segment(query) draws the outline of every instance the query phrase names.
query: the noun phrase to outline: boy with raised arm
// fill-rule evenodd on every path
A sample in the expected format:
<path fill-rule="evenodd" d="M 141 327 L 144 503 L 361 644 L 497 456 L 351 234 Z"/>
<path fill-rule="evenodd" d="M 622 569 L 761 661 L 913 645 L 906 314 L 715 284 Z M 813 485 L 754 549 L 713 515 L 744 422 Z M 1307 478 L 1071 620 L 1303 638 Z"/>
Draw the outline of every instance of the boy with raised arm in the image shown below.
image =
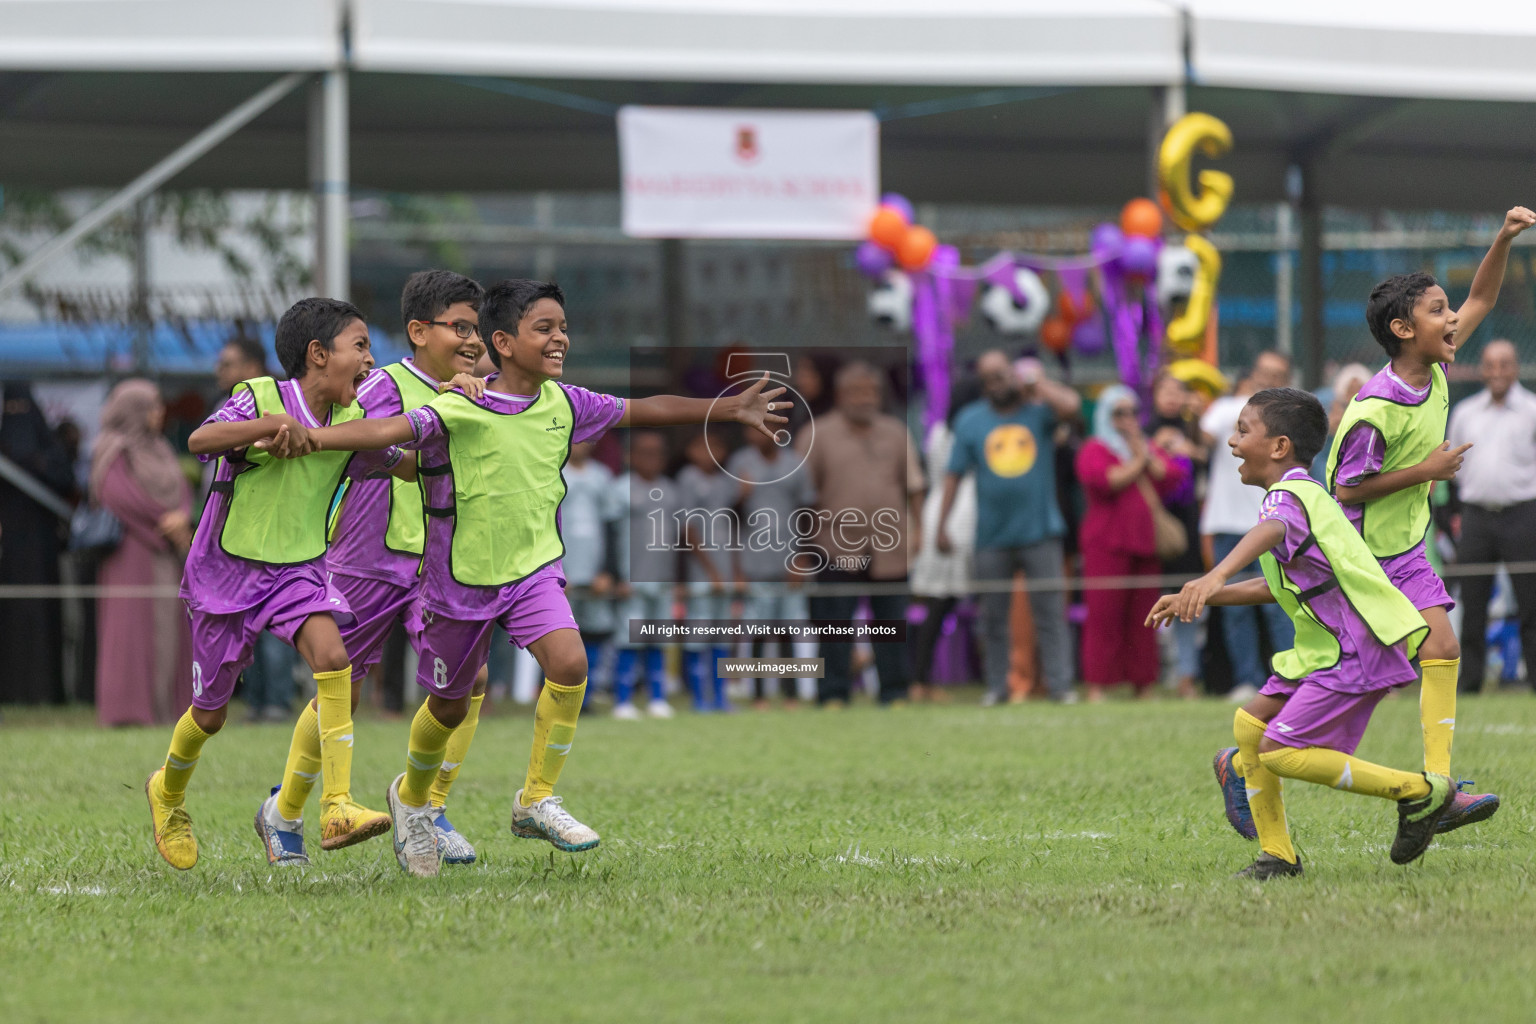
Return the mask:
<path fill-rule="evenodd" d="M 256 639 L 266 629 L 295 647 L 314 672 L 318 696 L 316 771 L 323 774 L 322 845 L 329 849 L 351 845 L 388 830 L 390 817 L 357 805 L 350 796 L 352 741 L 350 662 L 336 623 L 352 619 L 345 599 L 326 581 L 326 516 L 343 476 L 359 477 L 391 468 L 402 459 L 399 449 L 358 459 L 332 451 L 301 461 L 282 461 L 250 445 L 262 438 L 273 451 L 308 452 L 308 430 L 362 418 L 356 391 L 373 365 L 366 322 L 356 306 L 328 298 L 307 298 L 290 307 L 277 325 L 276 350 L 289 381 L 260 377 L 237 385 L 233 397 L 189 437 L 189 449 L 203 461 L 217 458 L 215 477 L 187 561 L 180 592 L 192 621 L 194 702 L 176 725 L 164 765 L 149 776 L 146 787 L 156 848 L 171 866 L 184 870 L 195 865 L 199 853 L 183 798 L 206 739 L 222 727 L 234 683 L 251 660 Z M 289 863 L 307 863 L 301 851 Z"/>
<path fill-rule="evenodd" d="M 1496 305 L 1512 240 L 1536 222 L 1533 211 L 1517 206 L 1509 211 L 1495 240 L 1476 272 L 1467 301 L 1453 311 L 1443 288 L 1427 273 L 1391 276 L 1373 289 L 1365 312 L 1369 329 L 1391 360 L 1349 402 L 1328 458 L 1327 483 L 1391 580 L 1422 613 L 1431 632 L 1419 652 L 1423 678 L 1420 701 L 1425 771 L 1449 775 L 1455 720 L 1460 648 L 1446 612 L 1455 605 L 1427 558 L 1425 539 L 1430 521 L 1429 493 L 1435 481 L 1453 479 L 1468 445 L 1452 451 L 1446 439 L 1450 395 L 1443 366 L 1454 361 L 1457 350 Z M 1500 805 L 1497 795 L 1461 793 L 1459 784 L 1454 812 L 1440 824 L 1443 832 L 1492 817 Z"/>
<path fill-rule="evenodd" d="M 1228 442 L 1244 483 L 1267 489 L 1259 522 L 1211 573 L 1158 600 L 1146 623 L 1152 627 L 1172 620 L 1195 621 L 1205 605 L 1281 604 L 1296 625 L 1296 647 L 1275 656 L 1274 674 L 1256 697 L 1236 713 L 1233 729 L 1262 853 L 1237 876 L 1261 880 L 1304 873 L 1290 840 L 1279 780 L 1290 777 L 1397 802 L 1398 829 L 1389 854 L 1393 863 L 1406 864 L 1420 856 L 1433 840 L 1438 822 L 1451 808 L 1456 788 L 1444 773 L 1398 771 L 1353 757 L 1375 707 L 1386 693 L 1417 678 L 1410 659 L 1429 631 L 1422 616 L 1393 584 L 1333 498 L 1306 471 L 1326 440 L 1327 417 L 1316 397 L 1297 389 L 1277 388 L 1258 392 L 1248 401 Z M 1260 555 L 1265 577 L 1229 586 L 1226 581 Z"/>
<path fill-rule="evenodd" d="M 547 677 L 535 711 L 535 732 L 526 781 L 514 797 L 511 830 L 520 837 L 543 839 L 568 852 L 598 846 L 599 835 L 567 813 L 552 792 L 571 747 L 588 675 L 586 654 L 564 593 L 558 508 L 566 490 L 560 472 L 573 442 L 595 439 L 612 426 L 655 426 L 701 423 L 712 416 L 770 432 L 787 421 L 765 378 L 740 394 L 717 400 L 664 396 L 627 400 L 560 383 L 569 347 L 563 294 L 557 285 L 529 280 L 507 280 L 489 288 L 480 309 L 480 325 L 499 370 L 479 398 L 453 391 L 399 417 L 350 423 L 310 433 L 319 451 L 384 449 L 397 444 L 417 449 L 428 528 L 423 567 L 419 682 L 430 694 L 412 725 L 406 769 L 388 788 L 398 861 L 412 875 L 433 876 L 440 867 L 427 804 L 430 784 L 440 768 L 450 735 L 467 714 L 473 679 L 486 660 L 492 627 L 499 621 L 516 644 L 531 651 Z"/>

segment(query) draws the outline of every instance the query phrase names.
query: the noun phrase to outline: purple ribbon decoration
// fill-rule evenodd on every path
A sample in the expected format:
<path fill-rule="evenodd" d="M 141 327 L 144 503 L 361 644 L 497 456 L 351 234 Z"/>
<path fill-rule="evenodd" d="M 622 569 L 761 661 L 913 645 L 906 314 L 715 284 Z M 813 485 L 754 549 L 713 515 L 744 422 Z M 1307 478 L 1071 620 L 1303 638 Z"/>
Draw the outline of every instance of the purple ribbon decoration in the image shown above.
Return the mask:
<path fill-rule="evenodd" d="M 1164 327 L 1152 280 L 1133 285 L 1118 263 L 1123 240 L 1106 231 L 1094 233 L 1094 251 L 1078 258 L 999 252 L 977 267 L 962 266 L 954 246 L 938 246 L 928 269 L 909 274 L 913 289 L 912 321 L 918 378 L 928 398 L 924 419 L 924 436 L 948 413 L 955 324 L 965 321 L 981 283 L 1006 287 L 1022 302 L 1013 274 L 1020 268 L 1055 273 L 1074 303 L 1080 306 L 1089 292 L 1089 272 L 1099 270 L 1099 311 L 1078 325 L 1073 337 L 1074 347 L 1088 355 L 1104 348 L 1106 328 L 1122 381 L 1142 396 L 1144 405 L 1148 403 L 1151 383 L 1160 362 Z M 873 259 L 873 253 L 861 253 L 860 266 Z"/>

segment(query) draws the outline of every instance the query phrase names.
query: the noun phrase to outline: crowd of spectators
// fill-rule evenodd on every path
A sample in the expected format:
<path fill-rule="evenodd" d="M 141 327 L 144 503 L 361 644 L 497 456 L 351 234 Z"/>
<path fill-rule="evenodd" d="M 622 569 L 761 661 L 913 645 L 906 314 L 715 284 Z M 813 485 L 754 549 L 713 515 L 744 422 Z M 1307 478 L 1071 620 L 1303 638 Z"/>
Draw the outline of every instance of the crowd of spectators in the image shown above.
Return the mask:
<path fill-rule="evenodd" d="M 753 679 L 744 695 L 760 706 L 803 698 L 842 705 L 862 689 L 879 702 L 946 698 L 946 685 L 981 680 L 986 706 L 1028 699 L 1099 700 L 1119 686 L 1138 696 L 1250 696 L 1267 678 L 1268 655 L 1292 644 L 1291 624 L 1275 605 L 1210 609 L 1205 620 L 1154 633 L 1141 625 L 1158 594 L 1228 554 L 1258 516 L 1260 491 L 1242 484 L 1225 446 L 1244 403 L 1257 390 L 1292 383 L 1292 365 L 1278 352 L 1262 352 L 1226 395 L 1207 395 L 1164 373 L 1146 403 L 1122 385 L 1079 391 L 1051 379 L 1039 362 L 991 351 L 958 377 L 947 416 L 918 439 L 896 403 L 891 371 L 856 359 L 797 366 L 795 384 L 810 404 L 791 413 L 793 440 L 699 432 L 684 439 L 654 431 L 572 452 L 564 508 L 569 593 L 598 685 L 612 690 L 621 717 L 641 715 L 632 695 L 644 672 L 651 715 L 671 715 L 668 690 L 684 684 L 701 712 L 729 706 L 717 658 L 767 652 L 825 659 L 820 679 Z M 178 580 L 207 481 L 190 480 L 164 432 L 164 403 L 153 382 L 128 379 L 107 395 L 90 459 L 74 466 L 80 431 L 70 422 L 51 430 L 25 382 L 5 384 L 0 447 L 11 475 L 0 481 L 0 585 L 58 585 L 69 530 L 36 489 L 112 514 L 121 533 L 77 581 L 113 588 L 87 611 L 89 677 L 73 687 L 74 698 L 92 700 L 103 725 L 164 723 L 185 708 L 194 685 L 185 617 L 170 591 Z M 1521 655 L 1536 643 L 1536 507 L 1536 396 L 1519 385 L 1518 351 L 1506 340 L 1485 344 L 1478 365 L 1484 388 L 1453 406 L 1450 443 L 1472 443 L 1457 481 L 1437 495 L 1435 552 L 1470 567 L 1458 575 L 1464 692 L 1480 692 L 1495 649 L 1504 683 L 1516 682 Z M 697 620 L 907 620 L 906 643 L 688 644 L 679 652 L 630 640 L 630 618 Z M 61 702 L 69 650 L 58 600 L 0 599 L 0 702 Z M 241 683 L 251 720 L 287 720 L 295 695 L 292 651 L 268 637 Z M 224 347 L 216 369 L 218 391 L 268 371 L 261 344 L 239 338 Z M 389 710 L 406 704 L 406 638 L 396 637 L 373 683 Z M 1320 392 L 1333 430 L 1372 370 L 1351 363 Z M 689 511 L 733 513 L 738 535 L 711 536 L 717 521 Z M 776 523 L 773 544 L 745 543 L 754 523 Z M 787 557 L 798 549 L 832 554 L 815 566 Z"/>

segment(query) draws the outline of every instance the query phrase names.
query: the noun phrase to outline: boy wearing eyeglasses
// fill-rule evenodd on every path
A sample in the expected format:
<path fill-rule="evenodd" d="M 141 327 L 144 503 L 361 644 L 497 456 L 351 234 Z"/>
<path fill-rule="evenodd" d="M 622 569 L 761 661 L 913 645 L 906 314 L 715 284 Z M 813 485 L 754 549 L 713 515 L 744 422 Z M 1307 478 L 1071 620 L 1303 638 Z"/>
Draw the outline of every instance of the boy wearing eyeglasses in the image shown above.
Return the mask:
<path fill-rule="evenodd" d="M 713 400 L 661 395 L 626 400 L 561 382 L 569 346 L 562 290 L 552 283 L 513 279 L 492 286 L 481 305 L 481 320 L 499 370 L 478 396 L 455 390 L 401 416 L 357 421 L 360 429 L 310 430 L 305 438 L 315 452 L 378 450 L 395 445 L 418 451 L 425 512 L 430 520 L 423 569 L 419 683 L 431 693 L 412 724 L 405 770 L 387 790 L 395 824 L 395 855 L 404 870 L 419 877 L 436 876 L 440 862 L 431 830 L 429 791 L 467 710 L 473 677 L 486 660 L 494 624 L 500 623 L 514 643 L 534 654 L 546 678 L 534 713 L 534 736 L 525 785 L 514 795 L 511 831 L 519 837 L 543 840 L 568 853 L 597 847 L 599 834 L 573 817 L 553 792 L 572 744 L 587 679 L 587 658 L 565 591 L 559 507 L 567 491 L 561 473 L 572 444 L 595 439 L 611 428 L 736 422 L 769 434 L 787 423 L 781 387 L 767 390 L 767 375 L 740 393 Z"/>
<path fill-rule="evenodd" d="M 332 510 L 326 564 L 332 583 L 354 611 L 353 622 L 340 633 L 351 659 L 354 706 L 363 680 L 381 658 L 384 644 L 397 622 L 414 636 L 419 627 L 414 618 L 425 532 L 419 483 L 393 478 L 349 481 Z M 449 381 L 465 385 L 486 348 L 479 335 L 478 311 L 484 292 L 478 282 L 446 270 L 427 270 L 411 275 L 401 295 L 402 318 L 412 354 L 393 364 L 373 370 L 357 388 L 357 399 L 369 419 L 396 416 L 429 403 Z M 258 812 L 257 828 L 272 864 L 304 861 L 301 813 L 318 769 L 316 711 L 307 705 L 297 723 L 282 786 Z M 483 669 L 474 684 L 468 712 L 450 738 L 448 751 L 430 789 L 433 828 L 442 861 L 451 864 L 474 863 L 475 848 L 454 828 L 444 812 L 447 796 L 473 738 L 487 678 Z"/>

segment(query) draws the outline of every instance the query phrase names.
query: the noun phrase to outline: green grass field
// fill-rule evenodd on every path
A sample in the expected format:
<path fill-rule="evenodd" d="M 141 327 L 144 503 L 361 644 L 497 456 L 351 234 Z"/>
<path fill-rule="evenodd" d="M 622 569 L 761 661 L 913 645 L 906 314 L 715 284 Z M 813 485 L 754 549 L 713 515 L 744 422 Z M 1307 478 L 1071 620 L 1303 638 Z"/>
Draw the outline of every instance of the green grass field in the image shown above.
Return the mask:
<path fill-rule="evenodd" d="M 486 718 L 451 803 L 457 825 L 480 847 L 481 863 L 421 882 L 399 872 L 387 840 L 323 854 L 311 821 L 312 868 L 303 874 L 268 870 L 250 821 L 280 769 L 289 734 L 284 727 L 231 725 L 208 745 L 188 798 L 203 855 L 194 871 L 175 873 L 152 850 L 142 781 L 162 756 L 169 730 L 97 731 L 83 715 L 9 710 L 0 741 L 0 1019 L 7 1022 L 276 1020 L 297 1021 L 1222 1021 L 1529 1021 L 1536 992 L 1532 953 L 1535 700 L 1526 694 L 1463 702 L 1456 768 L 1505 798 L 1497 818 L 1438 841 L 1418 864 L 1398 869 L 1385 856 L 1396 814 L 1386 802 L 1289 783 L 1290 818 L 1309 876 L 1262 887 L 1229 878 L 1257 852 L 1227 828 L 1208 761 L 1230 738 L 1231 706 L 1213 702 L 981 708 L 973 706 L 756 714 L 619 724 L 597 713 L 583 720 L 561 788 L 572 811 L 603 833 L 601 849 L 571 856 L 508 834 L 505 820 L 525 762 L 531 718 L 515 711 Z M 356 791 L 375 807 L 403 757 L 405 722 L 363 721 L 357 733 Z M 1383 704 L 1360 755 L 1409 768 L 1421 756 L 1413 693 Z"/>

